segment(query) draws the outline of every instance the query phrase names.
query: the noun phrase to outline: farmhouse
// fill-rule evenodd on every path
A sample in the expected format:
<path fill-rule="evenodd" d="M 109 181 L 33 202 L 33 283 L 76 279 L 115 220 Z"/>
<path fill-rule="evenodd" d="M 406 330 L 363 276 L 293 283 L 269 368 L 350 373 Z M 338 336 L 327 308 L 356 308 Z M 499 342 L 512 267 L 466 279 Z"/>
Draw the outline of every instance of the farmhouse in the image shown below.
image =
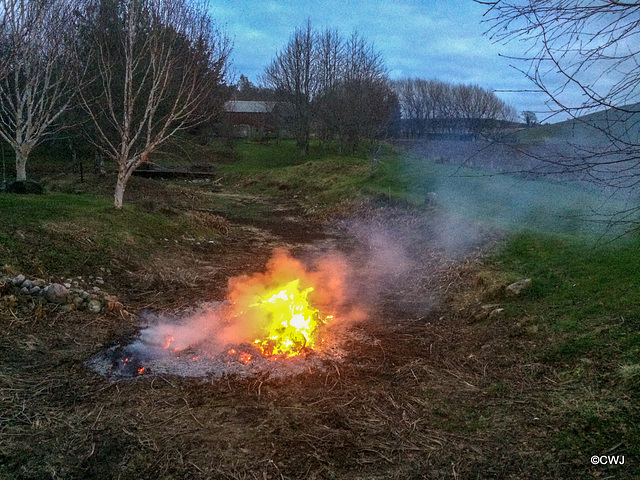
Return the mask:
<path fill-rule="evenodd" d="M 232 125 L 234 136 L 238 138 L 251 138 L 264 135 L 277 133 L 279 125 L 281 124 L 281 102 L 267 101 L 251 101 L 233 100 L 225 103 L 225 112 L 228 122 Z"/>

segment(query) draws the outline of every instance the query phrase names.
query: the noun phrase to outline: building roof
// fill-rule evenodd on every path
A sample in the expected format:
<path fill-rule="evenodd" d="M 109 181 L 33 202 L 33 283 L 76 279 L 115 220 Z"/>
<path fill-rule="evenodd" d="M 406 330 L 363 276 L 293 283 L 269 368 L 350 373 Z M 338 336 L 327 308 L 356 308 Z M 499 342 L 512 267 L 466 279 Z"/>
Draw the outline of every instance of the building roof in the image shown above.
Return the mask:
<path fill-rule="evenodd" d="M 274 108 L 277 102 L 261 101 L 229 101 L 225 103 L 225 111 L 233 113 L 270 113 Z"/>

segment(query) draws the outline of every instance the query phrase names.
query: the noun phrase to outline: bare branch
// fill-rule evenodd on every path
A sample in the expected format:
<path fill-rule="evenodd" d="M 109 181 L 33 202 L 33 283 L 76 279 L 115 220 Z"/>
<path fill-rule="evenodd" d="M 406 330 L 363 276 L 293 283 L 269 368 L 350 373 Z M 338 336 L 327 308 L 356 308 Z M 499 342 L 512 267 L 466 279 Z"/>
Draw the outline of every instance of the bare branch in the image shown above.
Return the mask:
<path fill-rule="evenodd" d="M 548 96 L 548 104 L 553 111 L 571 119 L 565 126 L 566 141 L 546 146 L 547 152 L 533 155 L 541 169 L 553 175 L 577 178 L 610 188 L 618 192 L 624 191 L 627 198 L 637 198 L 637 189 L 640 183 L 640 50 L 637 46 L 640 34 L 640 2 L 610 0 L 599 2 L 577 0 L 569 2 L 562 0 L 503 0 L 491 5 L 488 34 L 496 41 L 507 42 L 514 40 L 523 41 L 528 47 L 521 58 L 515 59 L 524 63 L 525 68 L 517 68 Z M 640 216 L 640 206 L 613 217 L 628 223 L 639 223 L 637 218 L 630 222 L 630 215 Z"/>
<path fill-rule="evenodd" d="M 0 0 L 0 9 L 3 13 L 2 30 L 3 40 L 8 51 L 2 70 L 6 74 L 0 77 L 0 102 L 4 114 L 0 124 L 0 136 L 13 147 L 16 159 L 16 178 L 20 181 L 26 180 L 26 165 L 29 154 L 44 138 L 56 132 L 55 123 L 68 108 L 74 95 L 73 70 L 75 63 L 71 46 L 75 37 L 75 27 L 73 13 L 79 4 L 74 0 L 53 0 L 46 2 L 23 0 Z"/>
<path fill-rule="evenodd" d="M 640 7 L 640 2 L 635 2 L 631 3 L 627 2 L 622 2 L 618 0 L 609 0 L 610 3 L 620 6 L 627 7 Z"/>

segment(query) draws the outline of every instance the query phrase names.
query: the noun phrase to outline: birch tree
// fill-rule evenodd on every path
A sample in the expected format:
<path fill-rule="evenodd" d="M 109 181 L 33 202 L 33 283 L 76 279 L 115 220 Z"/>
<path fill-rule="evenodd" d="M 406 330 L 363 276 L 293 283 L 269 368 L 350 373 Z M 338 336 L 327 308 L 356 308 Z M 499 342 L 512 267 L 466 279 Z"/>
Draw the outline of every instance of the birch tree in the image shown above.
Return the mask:
<path fill-rule="evenodd" d="M 86 88 L 81 90 L 80 102 L 93 124 L 93 143 L 107 156 L 116 161 L 117 177 L 114 198 L 115 209 L 121 209 L 126 186 L 135 169 L 149 160 L 150 155 L 179 131 L 191 128 L 216 114 L 215 109 L 202 107 L 211 105 L 210 98 L 225 81 L 231 47 L 228 38 L 215 28 L 209 15 L 207 2 L 196 3 L 185 0 L 94 0 L 90 5 L 89 71 L 94 73 Z"/>
<path fill-rule="evenodd" d="M 70 0 L 0 0 L 0 7 L 4 16 L 0 30 L 3 58 L 0 79 L 0 104 L 2 111 L 0 118 L 0 136 L 14 149 L 16 165 L 16 181 L 27 180 L 26 165 L 30 152 L 44 139 L 57 131 L 56 121 L 67 110 L 74 95 L 75 83 L 71 71 L 75 66 L 72 45 L 75 33 L 74 13 L 78 3 Z"/>

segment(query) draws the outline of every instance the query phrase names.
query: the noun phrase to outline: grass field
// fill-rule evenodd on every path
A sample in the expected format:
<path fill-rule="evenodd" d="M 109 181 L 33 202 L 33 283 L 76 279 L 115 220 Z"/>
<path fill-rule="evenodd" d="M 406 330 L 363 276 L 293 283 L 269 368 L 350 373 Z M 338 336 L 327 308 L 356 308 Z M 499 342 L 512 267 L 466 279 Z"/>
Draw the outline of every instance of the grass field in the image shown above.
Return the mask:
<path fill-rule="evenodd" d="M 82 185 L 64 162 L 47 172 L 46 156 L 33 161 L 49 192 L 42 196 L 0 194 L 0 262 L 6 275 L 21 274 L 52 279 L 109 271 L 104 288 L 116 293 L 134 315 L 125 319 L 107 313 L 96 318 L 79 311 L 65 316 L 55 309 L 35 316 L 32 306 L 1 301 L 13 292 L 0 290 L 0 323 L 5 334 L 0 343 L 0 478 L 29 478 L 637 478 L 640 471 L 640 269 L 640 242 L 637 233 L 603 236 L 607 226 L 591 222 L 591 213 L 603 205 L 598 191 L 565 184 L 486 175 L 483 171 L 438 164 L 386 146 L 372 165 L 367 151 L 348 157 L 314 143 L 309 156 L 301 159 L 292 143 L 238 143 L 232 154 L 213 147 L 222 191 L 203 183 L 132 179 L 121 213 L 111 209 L 112 179 L 89 174 Z M 266 379 L 200 383 L 178 378 L 110 381 L 87 374 L 81 362 L 107 344 L 139 327 L 135 314 L 144 309 L 169 310 L 204 297 L 221 299 L 229 276 L 260 270 L 274 246 L 304 251 L 322 229 L 333 230 L 346 218 L 389 229 L 414 255 L 409 277 L 380 298 L 375 320 L 360 328 L 377 341 L 369 345 L 353 342 L 352 362 L 326 372 L 275 383 Z M 454 259 L 444 258 L 446 249 L 432 241 L 444 218 L 488 237 Z M 624 455 L 625 465 L 591 465 L 591 455 Z M 531 286 L 518 295 L 510 295 L 505 286 L 522 278 L 532 278 Z M 416 312 L 425 295 L 436 292 L 441 303 Z M 459 227 L 450 235 L 466 235 Z"/>

